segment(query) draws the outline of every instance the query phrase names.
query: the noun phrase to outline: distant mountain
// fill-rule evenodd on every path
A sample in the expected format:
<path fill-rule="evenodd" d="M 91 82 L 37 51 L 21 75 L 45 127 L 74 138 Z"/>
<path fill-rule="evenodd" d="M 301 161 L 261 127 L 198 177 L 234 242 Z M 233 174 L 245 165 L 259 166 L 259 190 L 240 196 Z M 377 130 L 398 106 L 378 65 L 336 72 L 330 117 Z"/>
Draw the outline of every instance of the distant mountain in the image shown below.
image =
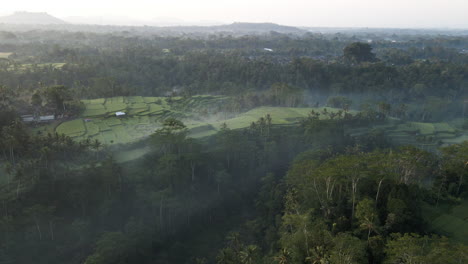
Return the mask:
<path fill-rule="evenodd" d="M 89 16 L 83 17 L 85 16 L 72 16 L 68 17 L 64 17 L 63 20 L 72 24 L 85 25 L 108 25 L 131 26 L 139 26 L 148 25 L 148 22 L 145 20 L 135 19 L 127 17 L 121 16 Z"/>
<path fill-rule="evenodd" d="M 231 24 L 227 25 L 218 26 L 218 28 L 227 30 L 231 30 L 237 32 L 267 32 L 274 31 L 284 33 L 298 33 L 303 32 L 305 31 L 301 29 L 296 27 L 280 25 L 272 23 L 252 23 L 240 22 L 236 22 Z"/>
<path fill-rule="evenodd" d="M 51 25 L 66 24 L 66 22 L 62 20 L 48 14 L 44 12 L 15 12 L 14 14 L 0 17 L 0 23 L 7 24 L 17 24 L 38 25 Z"/>
<path fill-rule="evenodd" d="M 224 23 L 219 21 L 209 20 L 204 20 L 194 21 L 196 20 L 189 21 L 177 18 L 171 17 L 157 17 L 152 19 L 149 25 L 154 26 L 164 27 L 179 26 L 213 26 L 222 25 L 226 23 Z"/>
<path fill-rule="evenodd" d="M 276 32 L 286 34 L 302 34 L 308 31 L 295 27 L 289 26 L 285 26 L 272 23 L 252 23 L 237 22 L 230 24 L 226 25 L 210 26 L 181 26 L 159 27 L 162 29 L 169 30 L 175 32 L 200 32 L 219 33 L 226 32 L 235 34 L 239 35 L 250 34 L 263 34 L 272 32 Z"/>
<path fill-rule="evenodd" d="M 87 32 L 106 33 L 120 31 L 143 32 L 146 34 L 158 34 L 164 36 L 180 36 L 188 34 L 196 35 L 213 34 L 228 34 L 237 36 L 275 33 L 301 35 L 307 33 L 310 29 L 287 26 L 271 23 L 260 23 L 238 22 L 230 24 L 221 24 L 215 21 L 205 21 L 191 22 L 173 19 L 174 20 L 167 19 L 141 20 L 122 17 L 111 17 L 107 16 L 99 17 L 69 17 L 62 20 L 44 13 L 17 12 L 12 15 L 0 17 L 0 30 L 19 31 L 25 31 L 34 29 L 53 30 L 65 30 L 75 32 L 83 31 Z M 186 24 L 184 25 L 164 25 L 164 24 Z"/>
<path fill-rule="evenodd" d="M 184 26 L 207 26 L 222 25 L 222 22 L 205 20 L 201 21 L 186 21 L 181 19 L 166 17 L 159 17 L 152 19 L 148 20 L 142 19 L 136 19 L 128 17 L 120 16 L 90 16 L 86 17 L 74 16 L 62 18 L 67 22 L 74 24 L 83 25 L 99 25 L 122 26 L 146 26 L 161 27 Z"/>

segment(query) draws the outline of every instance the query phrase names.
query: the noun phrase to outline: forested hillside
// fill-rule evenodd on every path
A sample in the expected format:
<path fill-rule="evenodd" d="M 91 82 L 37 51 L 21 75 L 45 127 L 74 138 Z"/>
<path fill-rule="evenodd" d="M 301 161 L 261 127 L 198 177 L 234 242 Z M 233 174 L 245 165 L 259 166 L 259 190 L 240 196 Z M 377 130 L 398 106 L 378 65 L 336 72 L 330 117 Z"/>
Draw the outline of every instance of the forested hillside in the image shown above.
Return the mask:
<path fill-rule="evenodd" d="M 203 33 L 157 34 L 157 29 L 100 27 L 67 31 L 60 28 L 25 30 L 4 26 L 0 38 L 0 263 L 64 263 L 75 264 L 153 263 L 282 264 L 319 263 L 468 263 L 468 104 L 468 38 L 461 34 L 420 34 L 416 32 L 375 32 L 313 33 L 286 27 L 291 33 L 272 32 L 247 35 L 244 30 L 252 25 L 234 25 L 243 29 L 232 34 L 219 32 Z"/>

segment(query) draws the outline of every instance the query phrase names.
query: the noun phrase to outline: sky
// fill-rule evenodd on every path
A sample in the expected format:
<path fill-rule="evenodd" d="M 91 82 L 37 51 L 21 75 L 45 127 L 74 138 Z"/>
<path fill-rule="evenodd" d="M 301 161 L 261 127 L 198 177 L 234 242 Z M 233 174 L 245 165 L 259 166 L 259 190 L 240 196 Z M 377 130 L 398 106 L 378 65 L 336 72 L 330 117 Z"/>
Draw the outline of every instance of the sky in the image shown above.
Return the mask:
<path fill-rule="evenodd" d="M 285 25 L 317 27 L 387 27 L 410 28 L 468 28 L 468 0 L 286 0 L 174 0 L 84 0 L 74 1 L 52 0 L 2 0 L 0 14 L 5 15 L 18 11 L 45 12 L 60 18 L 64 18 L 76 16 L 85 17 L 116 17 L 137 20 L 148 21 L 156 19 L 161 20 L 173 20 L 177 19 L 189 22 L 208 21 L 215 21 L 224 23 L 239 22 L 271 22 Z"/>

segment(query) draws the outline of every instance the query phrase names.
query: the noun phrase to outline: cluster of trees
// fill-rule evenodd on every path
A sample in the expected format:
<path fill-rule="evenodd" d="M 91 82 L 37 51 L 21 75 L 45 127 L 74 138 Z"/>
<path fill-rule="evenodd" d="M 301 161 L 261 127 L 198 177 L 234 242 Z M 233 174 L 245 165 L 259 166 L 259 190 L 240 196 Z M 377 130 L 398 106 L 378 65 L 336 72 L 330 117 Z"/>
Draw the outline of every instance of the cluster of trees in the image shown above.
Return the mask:
<path fill-rule="evenodd" d="M 339 153 L 323 150 L 308 151 L 298 155 L 284 178 L 270 176 L 267 183 L 263 187 L 257 201 L 257 218 L 245 224 L 234 240 L 232 235 L 227 237 L 227 247 L 219 251 L 217 263 L 433 263 L 463 263 L 468 261 L 467 246 L 437 235 L 427 236 L 431 231 L 422 213 L 423 204 L 434 206 L 442 200 L 452 200 L 456 197 L 466 197 L 468 190 L 462 179 L 466 176 L 467 150 L 468 142 L 442 149 L 443 155 L 439 157 L 433 154 L 412 147 L 368 152 L 353 147 Z M 244 260 L 247 253 L 254 261 Z"/>
<path fill-rule="evenodd" d="M 78 94 L 89 97 L 100 97 L 135 94 L 144 95 L 160 95 L 177 87 L 193 94 L 208 93 L 234 94 L 248 90 L 264 90 L 276 83 L 285 83 L 310 92 L 333 93 L 376 93 L 393 94 L 390 100 L 402 100 L 406 97 L 415 98 L 434 96 L 453 98 L 460 95 L 466 85 L 466 63 L 459 64 L 448 62 L 425 62 L 417 61 L 411 64 L 401 66 L 387 65 L 383 62 L 356 64 L 329 63 L 309 58 L 292 58 L 286 63 L 278 64 L 275 59 L 268 56 L 252 60 L 234 52 L 226 53 L 200 52 L 188 52 L 182 56 L 166 55 L 159 57 L 149 57 L 144 53 L 132 54 L 130 58 L 126 55 L 104 54 L 92 57 L 85 57 L 78 63 L 70 63 L 59 69 L 43 68 L 33 75 L 22 71 L 5 73 L 4 83 L 9 85 L 13 82 L 32 89 L 38 81 L 48 84 L 60 83 L 76 89 Z M 424 89 L 414 91 L 413 86 L 424 85 Z"/>
<path fill-rule="evenodd" d="M 103 152 L 101 143 L 90 141 L 76 142 L 64 136 L 52 135 L 41 137 L 32 137 L 23 126 L 25 134 L 12 132 L 25 137 L 17 140 L 14 146 L 14 160 L 7 154 L 1 158 L 3 163 L 8 163 L 8 184 L 3 186 L 0 257 L 4 261 L 21 263 L 75 263 L 151 263 L 157 260 L 163 263 L 184 263 L 197 256 L 213 260 L 217 251 L 196 248 L 195 238 L 208 236 L 202 244 L 217 248 L 222 239 L 208 239 L 212 234 L 223 233 L 253 213 L 253 204 L 257 191 L 267 181 L 260 179 L 270 171 L 280 175 L 286 171 L 289 162 L 298 153 L 314 145 L 327 145 L 335 141 L 339 150 L 354 142 L 334 126 L 273 127 L 269 114 L 243 130 L 231 130 L 224 124 L 218 134 L 203 141 L 187 138 L 187 129 L 181 121 L 174 119 L 167 119 L 149 140 L 139 144 L 153 146 L 153 151 L 144 158 L 127 163 L 123 167 L 113 159 L 111 153 Z M 243 251 L 260 253 L 260 247 L 246 247 Z M 333 135 L 333 139 L 319 140 L 319 135 Z M 366 145 L 372 147 L 381 144 L 376 141 Z M 342 118 L 335 118 L 335 122 L 344 122 Z"/>
<path fill-rule="evenodd" d="M 214 36 L 203 38 L 154 37 L 140 36 L 134 32 L 110 35 L 80 32 L 76 33 L 60 33 L 69 37 L 58 38 L 44 34 L 43 44 L 33 41 L 39 32 L 17 33 L 25 36 L 16 40 L 18 45 L 7 44 L 12 39 L 0 40 L 0 50 L 11 50 L 16 54 L 0 61 L 0 77 L 2 84 L 23 94 L 33 94 L 35 90 L 59 84 L 70 88 L 76 98 L 89 98 L 125 95 L 164 95 L 176 90 L 188 95 L 206 93 L 229 94 L 235 95 L 277 89 L 279 83 L 307 93 L 328 95 L 343 95 L 356 94 L 383 99 L 392 105 L 413 104 L 418 109 L 412 118 L 419 120 L 437 120 L 443 118 L 434 109 L 447 108 L 452 115 L 460 114 L 460 97 L 465 95 L 465 88 L 468 84 L 467 75 L 467 55 L 460 52 L 467 39 L 454 37 L 430 38 L 416 37 L 412 40 L 405 36 L 392 36 L 405 40 L 395 42 L 380 40 L 371 44 L 360 42 L 357 37 L 308 34 L 304 36 L 275 35 L 234 37 L 228 36 Z M 298 101 L 278 102 L 278 98 L 271 101 L 285 105 L 296 105 Z M 275 52 L 263 52 L 264 47 L 271 47 Z M 376 35 L 374 39 L 387 38 Z"/>
<path fill-rule="evenodd" d="M 301 37 L 276 34 L 243 37 L 215 36 L 201 38 L 140 36 L 134 32 L 122 32 L 114 35 L 73 32 L 54 37 L 44 32 L 32 31 L 12 34 L 0 33 L 0 48 L 16 52 L 8 59 L 0 61 L 0 78 L 5 85 L 0 87 L 0 174 L 5 180 L 0 186 L 0 263 L 73 263 L 100 264 L 123 263 L 282 263 L 467 263 L 466 247 L 449 238 L 432 235 L 421 209 L 422 205 L 433 206 L 457 202 L 467 197 L 468 147 L 467 142 L 442 148 L 438 155 L 410 147 L 394 149 L 379 131 L 353 138 L 345 134 L 345 128 L 365 127 L 390 115 L 425 120 L 446 118 L 455 101 L 464 94 L 468 81 L 465 55 L 453 56 L 466 42 L 466 38 L 421 39 L 395 43 L 383 40 L 374 44 L 377 56 L 368 44 L 356 43 L 358 38 L 340 35 L 326 36 L 306 35 Z M 261 118 L 245 129 L 232 130 L 224 124 L 216 135 L 199 141 L 189 137 L 187 127 L 179 120 L 170 118 L 147 140 L 119 149 L 109 150 L 98 141 L 86 140 L 79 142 L 58 134 L 35 135 L 18 120 L 18 112 L 28 106 L 37 113 L 51 112 L 64 114 L 79 110 L 78 99 L 124 95 L 157 95 L 181 90 L 184 96 L 199 93 L 232 94 L 220 110 L 237 112 L 260 105 L 293 107 L 326 103 L 306 100 L 311 91 L 331 96 L 326 104 L 343 109 L 338 112 L 313 112 L 297 126 L 274 126 L 270 115 Z M 132 151 L 132 147 L 152 149 L 145 157 L 124 163 L 115 161 L 112 151 Z M 362 112 L 355 114 L 349 108 L 360 104 L 346 96 L 351 93 L 374 95 L 379 92 L 388 99 L 377 98 L 377 104 L 361 104 Z M 407 104 L 420 104 L 420 112 L 407 113 Z M 273 54 L 262 51 L 264 47 L 274 48 Z M 66 65 L 42 64 L 60 62 Z"/>

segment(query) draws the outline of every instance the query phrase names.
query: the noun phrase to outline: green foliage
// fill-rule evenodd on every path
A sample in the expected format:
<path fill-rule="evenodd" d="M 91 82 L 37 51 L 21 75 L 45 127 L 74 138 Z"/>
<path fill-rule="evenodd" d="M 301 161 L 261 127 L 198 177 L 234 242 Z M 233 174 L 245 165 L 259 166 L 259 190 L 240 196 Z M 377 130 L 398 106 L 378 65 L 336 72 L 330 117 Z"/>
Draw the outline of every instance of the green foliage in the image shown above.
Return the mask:
<path fill-rule="evenodd" d="M 372 232 L 379 233 L 379 225 L 378 212 L 376 209 L 375 201 L 368 198 L 365 198 L 359 202 L 356 207 L 356 218 L 359 222 L 359 227 L 367 232 L 367 239 L 368 241 Z M 389 206 L 387 206 L 390 213 L 393 209 Z"/>
<path fill-rule="evenodd" d="M 341 233 L 334 237 L 333 242 L 334 246 L 329 259 L 330 263 L 338 264 L 355 263 L 355 264 L 360 263 L 364 263 L 367 257 L 365 243 L 358 238 L 350 235 L 346 233 Z"/>
<path fill-rule="evenodd" d="M 340 108 L 344 109 L 344 108 L 348 109 L 350 108 L 352 104 L 352 100 L 346 97 L 342 96 L 332 96 L 334 97 L 330 97 L 327 101 L 327 104 L 332 107 L 336 108 Z"/>
<path fill-rule="evenodd" d="M 468 141 L 465 142 L 441 148 L 441 150 L 443 157 L 443 174 L 440 178 L 440 182 L 441 186 L 448 194 L 458 196 L 463 196 L 467 191 L 466 185 L 467 186 L 465 178 L 468 176 Z"/>
<path fill-rule="evenodd" d="M 94 254 L 88 257 L 84 263 L 89 264 L 126 263 L 126 259 L 128 247 L 128 241 L 124 234 L 120 232 L 109 232 L 104 234 L 103 234 L 96 244 Z"/>
<path fill-rule="evenodd" d="M 466 253 L 467 247 L 460 245 L 453 245 L 445 238 L 421 236 L 416 234 L 392 234 L 392 240 L 387 243 L 386 251 L 387 257 L 385 263 L 462 263 L 468 261 L 468 256 Z"/>
<path fill-rule="evenodd" d="M 344 51 L 344 59 L 349 62 L 352 63 L 370 62 L 374 62 L 376 60 L 375 56 L 376 55 L 372 53 L 372 48 L 370 44 L 358 42 L 354 42 L 345 47 L 343 53 Z"/>
<path fill-rule="evenodd" d="M 172 154 L 179 151 L 180 144 L 182 144 L 185 139 L 187 135 L 187 130 L 185 125 L 181 121 L 174 118 L 169 118 L 163 121 L 163 127 L 157 130 L 152 136 L 152 141 L 156 146 L 159 150 L 166 154 L 170 153 Z"/>
<path fill-rule="evenodd" d="M 51 108 L 55 110 L 57 112 L 62 113 L 66 111 L 66 102 L 71 100 L 72 96 L 70 90 L 66 87 L 62 85 L 58 85 L 45 88 L 44 92 L 43 93 L 46 100 L 46 106 Z"/>

